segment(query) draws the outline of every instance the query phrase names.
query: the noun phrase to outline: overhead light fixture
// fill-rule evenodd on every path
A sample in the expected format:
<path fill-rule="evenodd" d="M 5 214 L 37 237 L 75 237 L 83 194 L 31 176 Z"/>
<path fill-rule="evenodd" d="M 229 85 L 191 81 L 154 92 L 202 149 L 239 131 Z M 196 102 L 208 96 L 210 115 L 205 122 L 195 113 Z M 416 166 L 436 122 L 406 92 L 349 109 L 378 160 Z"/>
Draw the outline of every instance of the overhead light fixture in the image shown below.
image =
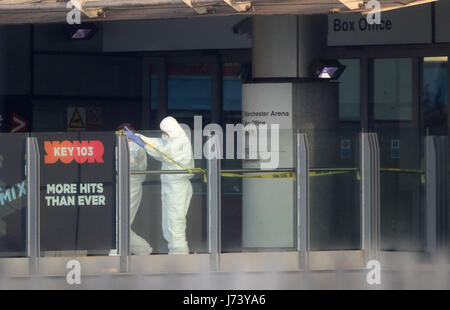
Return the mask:
<path fill-rule="evenodd" d="M 97 26 L 91 23 L 85 23 L 87 24 L 73 25 L 68 25 L 68 38 L 71 40 L 88 40 L 92 38 L 98 30 Z"/>
<path fill-rule="evenodd" d="M 248 17 L 243 19 L 232 27 L 233 33 L 234 34 L 242 35 L 245 34 L 251 36 L 252 30 L 252 18 Z"/>
<path fill-rule="evenodd" d="M 331 60 L 320 60 L 313 63 L 312 67 L 313 77 L 319 79 L 337 80 L 343 72 L 344 71 L 346 67 L 339 62 L 340 61 L 333 59 L 329 59 Z"/>

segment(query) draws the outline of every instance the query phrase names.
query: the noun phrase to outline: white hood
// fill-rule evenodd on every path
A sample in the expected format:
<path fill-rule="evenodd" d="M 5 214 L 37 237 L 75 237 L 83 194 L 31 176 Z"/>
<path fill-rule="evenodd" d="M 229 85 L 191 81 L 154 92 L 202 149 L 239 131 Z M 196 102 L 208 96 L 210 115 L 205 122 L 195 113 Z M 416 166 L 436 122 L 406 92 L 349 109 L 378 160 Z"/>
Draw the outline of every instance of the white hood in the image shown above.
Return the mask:
<path fill-rule="evenodd" d="M 161 121 L 160 125 L 160 129 L 168 134 L 170 138 L 173 138 L 181 136 L 186 136 L 185 132 L 175 118 L 168 116 Z"/>

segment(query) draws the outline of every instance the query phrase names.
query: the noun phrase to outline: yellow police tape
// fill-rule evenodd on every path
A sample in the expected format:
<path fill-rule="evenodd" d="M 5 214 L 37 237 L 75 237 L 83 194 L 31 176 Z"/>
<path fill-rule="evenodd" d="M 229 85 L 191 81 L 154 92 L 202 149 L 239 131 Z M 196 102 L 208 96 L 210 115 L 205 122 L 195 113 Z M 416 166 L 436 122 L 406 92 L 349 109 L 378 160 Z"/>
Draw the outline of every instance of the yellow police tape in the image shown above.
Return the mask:
<path fill-rule="evenodd" d="M 381 171 L 397 172 L 404 173 L 412 173 L 423 174 L 424 172 L 423 170 L 415 169 L 409 169 L 391 168 L 380 168 Z"/>
<path fill-rule="evenodd" d="M 254 173 L 248 174 L 236 173 L 232 173 L 222 172 L 221 175 L 222 177 L 243 178 L 293 178 L 295 181 L 295 173 L 293 172 L 273 173 Z"/>
<path fill-rule="evenodd" d="M 222 171 L 221 176 L 225 177 L 244 178 L 291 178 L 296 181 L 295 173 L 293 172 L 271 173 L 252 173 L 254 172 L 244 174 L 240 173 L 229 173 L 223 172 Z M 310 171 L 309 174 L 310 177 L 333 175 L 348 173 L 354 171 L 333 171 L 331 170 L 326 172 L 322 172 Z M 359 178 L 359 171 L 358 173 L 358 180 Z"/>
<path fill-rule="evenodd" d="M 295 172 L 268 173 L 253 173 L 249 174 L 235 173 L 230 173 L 222 172 L 221 175 L 223 177 L 240 178 L 291 178 L 296 181 Z M 145 144 L 152 148 L 163 156 L 168 160 L 178 166 L 183 170 L 185 170 L 191 173 L 196 171 L 202 173 L 204 182 L 207 183 L 207 171 L 201 168 L 186 168 L 180 163 L 174 160 L 151 144 L 144 141 Z M 322 176 L 335 175 L 353 172 L 357 172 L 357 178 L 358 182 L 361 178 L 360 175 L 360 171 L 354 170 L 342 171 L 338 171 L 330 169 L 330 170 L 318 172 L 319 171 L 310 171 L 309 174 L 310 177 Z M 417 169 L 384 168 L 380 168 L 380 171 L 394 172 L 401 173 L 406 173 L 421 174 L 421 183 L 424 184 L 425 182 L 425 178 L 424 171 Z M 115 134 L 120 135 L 128 135 L 123 131 L 116 131 Z"/>
<path fill-rule="evenodd" d="M 202 173 L 204 183 L 207 183 L 207 171 L 201 168 L 187 168 L 183 165 L 180 163 L 176 161 L 154 146 L 150 143 L 145 141 L 143 141 L 146 145 L 150 147 L 163 156 L 169 161 L 176 165 L 182 169 L 188 171 L 188 173 L 198 172 Z M 116 131 L 115 133 L 118 135 L 127 135 L 127 133 L 122 131 Z"/>
<path fill-rule="evenodd" d="M 423 184 L 425 184 L 425 174 L 423 170 L 417 169 L 409 169 L 391 168 L 380 168 L 380 171 L 392 172 L 401 173 L 420 174 L 421 182 Z"/>
<path fill-rule="evenodd" d="M 274 173 L 253 173 L 249 174 L 235 173 L 227 173 L 225 172 L 220 175 L 224 177 L 247 178 L 289 178 L 296 179 L 294 172 Z M 357 181 L 361 181 L 360 171 L 356 170 L 346 170 L 348 171 L 334 170 L 330 169 L 325 171 L 310 171 L 309 174 L 310 177 L 326 176 L 343 174 L 347 173 L 356 172 Z M 410 169 L 388 168 L 381 168 L 380 171 L 386 171 L 400 173 L 407 173 L 420 174 L 421 178 L 421 183 L 425 185 L 425 178 L 424 171 L 416 169 Z"/>

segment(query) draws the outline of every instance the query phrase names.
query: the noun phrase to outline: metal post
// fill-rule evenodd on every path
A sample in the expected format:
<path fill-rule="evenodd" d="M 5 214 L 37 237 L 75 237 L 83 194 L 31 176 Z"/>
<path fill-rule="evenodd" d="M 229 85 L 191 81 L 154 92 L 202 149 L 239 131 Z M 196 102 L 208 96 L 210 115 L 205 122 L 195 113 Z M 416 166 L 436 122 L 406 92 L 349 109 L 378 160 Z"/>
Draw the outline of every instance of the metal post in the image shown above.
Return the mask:
<path fill-rule="evenodd" d="M 297 249 L 299 252 L 299 265 L 300 269 L 307 269 L 309 265 L 310 236 L 309 209 L 309 152 L 307 135 L 305 134 L 298 133 L 297 136 L 296 176 L 297 184 L 296 194 L 297 220 Z"/>
<path fill-rule="evenodd" d="M 381 170 L 380 161 L 380 150 L 378 136 L 376 133 L 371 133 L 371 138 L 373 158 L 372 159 L 373 165 L 373 169 L 372 176 L 373 174 L 372 195 L 372 201 L 373 199 L 372 208 L 372 223 L 373 231 L 372 235 L 373 241 L 373 257 L 378 260 L 378 255 L 380 247 L 380 203 L 380 168 Z"/>
<path fill-rule="evenodd" d="M 379 173 L 380 169 L 379 162 L 379 151 L 377 134 L 371 133 L 361 133 L 361 158 L 360 162 L 361 180 L 361 247 L 364 251 L 364 257 L 365 263 L 370 260 L 376 258 L 379 246 L 379 194 L 380 196 L 379 187 Z"/>
<path fill-rule="evenodd" d="M 117 161 L 118 203 L 119 237 L 119 243 L 118 245 L 120 257 L 120 273 L 126 273 L 130 271 L 130 232 L 129 209 L 130 194 L 129 192 L 130 174 L 129 151 L 127 140 L 125 136 L 117 136 L 117 144 L 118 150 Z"/>
<path fill-rule="evenodd" d="M 221 238 L 221 187 L 220 160 L 222 153 L 220 141 L 216 135 L 212 135 L 206 143 L 207 146 L 205 156 L 208 160 L 207 165 L 207 175 L 208 179 L 207 188 L 207 194 L 208 200 L 207 204 L 208 222 L 208 242 L 210 257 L 210 266 L 213 271 L 219 270 L 220 266 Z"/>
<path fill-rule="evenodd" d="M 437 186 L 437 202 L 436 206 L 437 208 L 436 212 L 437 226 L 437 249 L 438 253 L 442 259 L 449 258 L 450 253 L 449 248 L 450 244 L 448 234 L 449 229 L 448 206 L 449 193 L 448 188 L 449 176 L 449 158 L 448 137 L 444 136 L 435 137 L 436 153 L 436 164 Z"/>
<path fill-rule="evenodd" d="M 38 268 L 40 248 L 40 215 L 39 208 L 40 186 L 40 169 L 39 171 L 40 160 L 37 139 L 34 137 L 27 137 L 26 142 L 27 164 L 26 174 L 27 180 L 27 202 L 28 206 L 27 213 L 27 255 L 29 258 L 29 274 L 38 274 Z"/>
<path fill-rule="evenodd" d="M 371 242 L 372 238 L 371 221 L 371 186 L 372 180 L 371 171 L 372 173 L 371 164 L 371 150 L 369 138 L 369 133 L 361 133 L 361 158 L 360 162 L 361 180 L 361 247 L 364 251 L 364 259 L 366 263 L 372 256 L 371 250 L 372 250 Z"/>
<path fill-rule="evenodd" d="M 426 238 L 426 251 L 433 257 L 435 256 L 437 248 L 437 223 L 436 219 L 437 213 L 437 163 L 435 137 L 431 136 L 425 136 L 425 178 L 426 182 L 425 187 L 426 207 L 425 216 L 426 226 L 425 224 Z"/>
<path fill-rule="evenodd" d="M 207 164 L 208 178 L 207 190 L 208 204 L 208 242 L 211 261 L 210 259 L 211 270 L 215 271 L 220 269 L 221 235 L 221 205 L 220 196 L 221 190 L 220 183 L 220 163 L 219 159 L 209 159 Z"/>

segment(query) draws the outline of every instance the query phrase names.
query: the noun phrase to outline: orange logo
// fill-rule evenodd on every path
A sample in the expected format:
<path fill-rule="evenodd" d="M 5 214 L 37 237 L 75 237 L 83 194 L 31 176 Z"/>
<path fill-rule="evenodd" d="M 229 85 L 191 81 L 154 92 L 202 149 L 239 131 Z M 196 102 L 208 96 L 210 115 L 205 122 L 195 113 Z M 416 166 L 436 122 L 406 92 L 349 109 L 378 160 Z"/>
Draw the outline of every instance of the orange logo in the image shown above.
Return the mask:
<path fill-rule="evenodd" d="M 62 163 L 69 164 L 74 160 L 80 164 L 87 162 L 90 163 L 103 163 L 104 146 L 102 142 L 98 140 L 84 141 L 73 141 L 71 142 L 66 140 L 64 141 L 45 141 L 44 146 L 46 153 L 44 160 L 46 164 L 51 164 L 56 163 L 59 159 Z"/>

